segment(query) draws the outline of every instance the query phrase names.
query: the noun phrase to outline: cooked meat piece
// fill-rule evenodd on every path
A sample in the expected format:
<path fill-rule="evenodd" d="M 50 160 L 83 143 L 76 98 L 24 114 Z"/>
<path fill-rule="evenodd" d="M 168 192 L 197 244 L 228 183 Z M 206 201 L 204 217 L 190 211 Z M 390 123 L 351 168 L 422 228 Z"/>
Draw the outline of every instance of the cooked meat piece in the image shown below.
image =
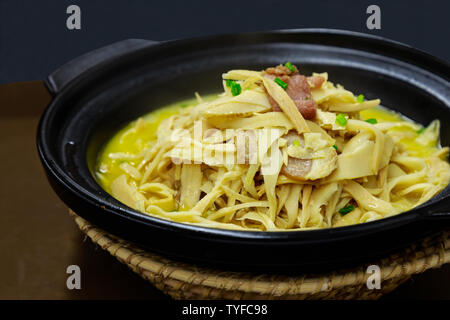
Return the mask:
<path fill-rule="evenodd" d="M 278 66 L 274 68 L 269 68 L 265 70 L 264 76 L 273 80 L 277 77 L 284 82 L 288 84 L 286 92 L 291 98 L 304 118 L 310 120 L 315 118 L 316 114 L 316 104 L 312 98 L 309 84 L 305 76 L 298 74 L 298 69 L 294 66 L 296 72 L 292 72 L 286 67 L 282 66 Z M 269 101 L 272 106 L 273 111 L 282 111 L 278 104 L 273 98 L 269 96 Z M 320 79 L 314 79 L 314 83 L 319 83 Z M 317 77 L 323 79 L 322 77 Z"/>
<path fill-rule="evenodd" d="M 287 82 L 288 86 L 286 89 L 286 93 L 289 95 L 296 105 L 300 112 L 304 118 L 310 120 L 315 118 L 316 114 L 316 103 L 312 98 L 310 89 L 309 85 L 305 76 L 297 74 L 290 77 L 289 81 Z"/>
<path fill-rule="evenodd" d="M 288 76 L 299 73 L 298 72 L 298 70 L 296 66 L 293 66 L 295 70 L 296 71 L 291 71 L 290 69 L 285 66 L 281 65 L 277 65 L 279 66 L 267 68 L 265 71 L 265 73 L 279 77 L 286 75 Z"/>
<path fill-rule="evenodd" d="M 311 84 L 312 88 L 320 88 L 325 81 L 325 79 L 324 77 L 315 75 L 316 76 L 311 76 L 307 78 L 308 82 Z"/>
<path fill-rule="evenodd" d="M 313 160 L 306 159 L 296 159 L 298 158 L 289 157 L 288 160 L 288 166 L 283 165 L 281 172 L 292 179 L 299 180 L 305 180 L 305 176 L 310 172 Z"/>
<path fill-rule="evenodd" d="M 336 151 L 330 143 L 322 139 L 321 135 L 317 133 L 310 133 L 298 134 L 296 131 L 292 130 L 282 137 L 287 141 L 286 151 L 288 156 L 287 165 L 282 165 L 281 173 L 293 179 L 302 181 L 307 180 L 317 180 L 328 176 L 336 169 L 337 163 L 337 155 Z"/>

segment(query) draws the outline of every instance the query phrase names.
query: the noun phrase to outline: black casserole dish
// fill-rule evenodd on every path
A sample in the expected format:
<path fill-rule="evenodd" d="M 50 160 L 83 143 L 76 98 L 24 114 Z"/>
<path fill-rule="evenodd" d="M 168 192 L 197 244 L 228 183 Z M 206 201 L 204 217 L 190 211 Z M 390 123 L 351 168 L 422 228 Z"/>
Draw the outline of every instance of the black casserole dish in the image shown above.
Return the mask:
<path fill-rule="evenodd" d="M 97 50 L 82 56 L 66 64 L 49 76 L 46 83 L 54 98 L 42 117 L 38 130 L 37 139 L 39 154 L 51 185 L 63 201 L 79 215 L 105 230 L 159 253 L 182 260 L 236 269 L 263 269 L 267 271 L 334 268 L 359 262 L 365 262 L 402 247 L 430 234 L 450 227 L 450 187 L 428 202 L 403 214 L 372 222 L 345 227 L 297 232 L 248 232 L 213 229 L 167 221 L 132 210 L 107 194 L 97 183 L 92 174 L 97 154 L 104 142 L 121 126 L 154 108 L 191 97 L 196 89 L 206 94 L 220 91 L 221 84 L 217 76 L 229 69 L 250 69 L 259 70 L 288 60 L 301 67 L 304 73 L 327 71 L 337 83 L 342 83 L 351 91 L 365 93 L 368 98 L 380 97 L 384 105 L 425 125 L 434 119 L 440 119 L 442 145 L 450 145 L 450 86 L 448 82 L 449 65 L 429 55 L 402 44 L 377 37 L 350 32 L 331 30 L 295 30 L 290 31 L 214 36 L 203 38 L 156 43 L 143 40 L 126 40 Z"/>

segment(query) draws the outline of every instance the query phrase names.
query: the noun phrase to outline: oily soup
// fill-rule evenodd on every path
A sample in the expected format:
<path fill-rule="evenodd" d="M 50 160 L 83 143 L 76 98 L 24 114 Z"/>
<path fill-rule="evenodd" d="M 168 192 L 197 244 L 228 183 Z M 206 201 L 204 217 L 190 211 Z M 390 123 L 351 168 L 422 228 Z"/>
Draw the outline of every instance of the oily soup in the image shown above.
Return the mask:
<path fill-rule="evenodd" d="M 425 128 L 399 114 L 380 106 L 380 99 L 366 100 L 363 95 L 356 96 L 342 86 L 333 84 L 325 73 L 305 77 L 290 63 L 261 71 L 232 70 L 222 75 L 224 93 L 192 99 L 158 109 L 129 124 L 113 136 L 100 152 L 95 173 L 96 179 L 107 192 L 128 206 L 144 213 L 175 221 L 212 227 L 245 230 L 301 230 L 343 226 L 371 221 L 404 212 L 428 200 L 445 188 L 450 178 L 450 166 L 446 160 L 449 149 L 439 146 L 439 121 L 435 120 Z"/>

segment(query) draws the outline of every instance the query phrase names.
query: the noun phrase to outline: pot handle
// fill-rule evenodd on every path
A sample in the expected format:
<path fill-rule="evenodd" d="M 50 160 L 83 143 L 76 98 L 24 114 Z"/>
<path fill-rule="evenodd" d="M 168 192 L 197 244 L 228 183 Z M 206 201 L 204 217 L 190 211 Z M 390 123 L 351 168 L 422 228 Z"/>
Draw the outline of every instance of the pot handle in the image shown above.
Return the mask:
<path fill-rule="evenodd" d="M 46 80 L 44 80 L 45 84 L 52 95 L 55 96 L 71 82 L 82 74 L 98 67 L 106 63 L 111 60 L 119 58 L 124 55 L 148 46 L 158 44 L 158 42 L 149 40 L 137 39 L 126 39 L 128 40 L 119 41 L 84 54 L 68 62 L 60 67 L 48 76 Z"/>

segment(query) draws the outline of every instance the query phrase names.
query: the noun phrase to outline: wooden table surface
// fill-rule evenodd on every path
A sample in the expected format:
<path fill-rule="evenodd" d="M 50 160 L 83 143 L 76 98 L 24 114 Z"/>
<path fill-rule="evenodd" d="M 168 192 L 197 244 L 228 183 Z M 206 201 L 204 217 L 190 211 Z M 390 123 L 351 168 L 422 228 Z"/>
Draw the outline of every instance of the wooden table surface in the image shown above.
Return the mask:
<path fill-rule="evenodd" d="M 139 277 L 104 251 L 96 247 L 82 235 L 69 215 L 67 209 L 49 186 L 37 155 L 35 136 L 39 118 L 51 98 L 41 81 L 35 81 L 0 85 L 0 172 L 1 176 L 0 193 L 0 251 L 1 255 L 0 272 L 0 299 L 170 299 L 150 284 Z M 438 269 L 430 270 L 414 277 L 383 299 L 450 299 L 450 263 Z M 81 290 L 68 290 L 66 286 L 67 273 L 66 268 L 70 265 L 78 265 L 81 270 Z"/>

